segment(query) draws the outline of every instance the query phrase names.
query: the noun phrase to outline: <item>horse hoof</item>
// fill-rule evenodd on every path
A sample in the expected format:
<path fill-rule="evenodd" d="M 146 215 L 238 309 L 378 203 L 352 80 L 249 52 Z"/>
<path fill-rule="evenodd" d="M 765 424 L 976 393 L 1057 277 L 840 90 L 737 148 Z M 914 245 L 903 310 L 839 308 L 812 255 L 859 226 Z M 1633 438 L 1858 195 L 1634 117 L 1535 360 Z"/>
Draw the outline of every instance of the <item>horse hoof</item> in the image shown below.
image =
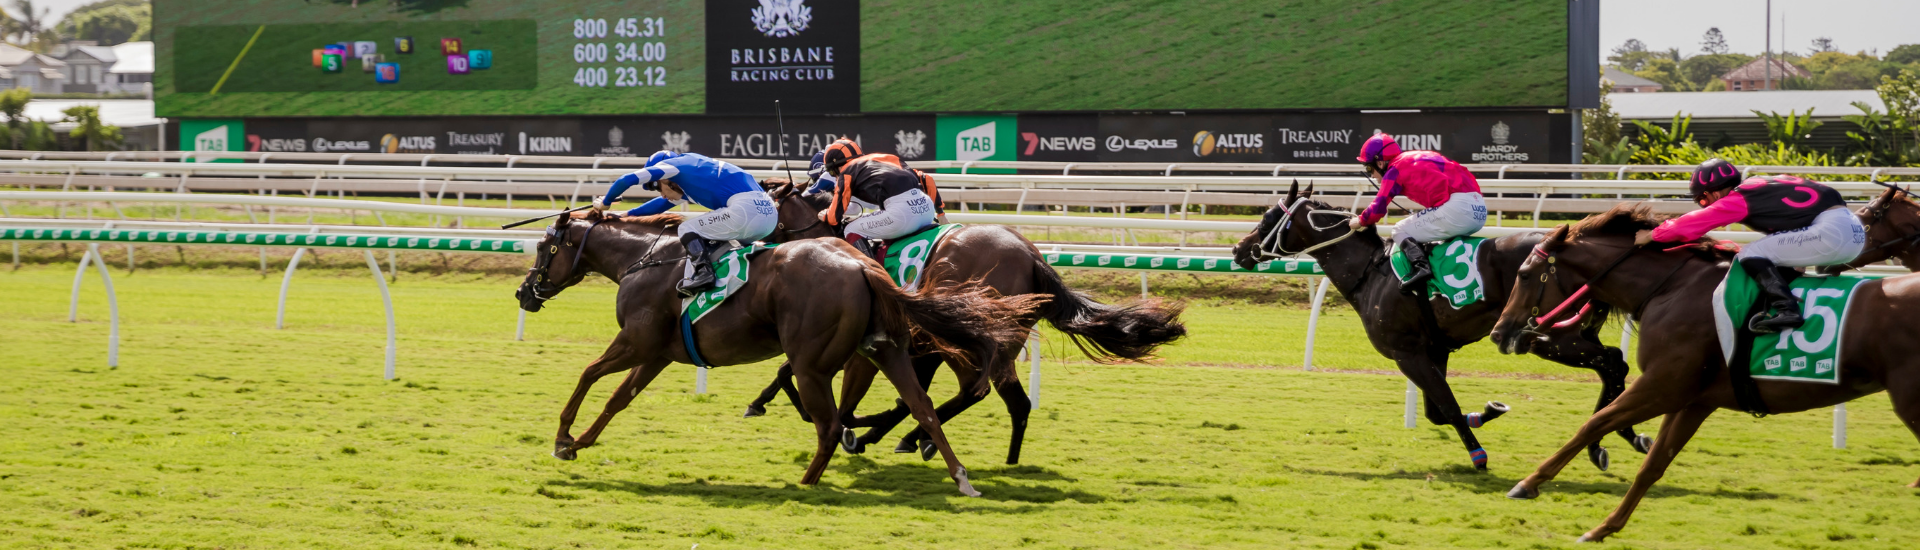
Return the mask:
<path fill-rule="evenodd" d="M 864 444 L 860 443 L 857 438 L 852 429 L 843 427 L 841 432 L 840 443 L 843 449 L 850 454 L 862 454 L 864 450 Z"/>
<path fill-rule="evenodd" d="M 918 441 L 911 438 L 903 438 L 897 445 L 893 452 L 897 454 L 913 453 L 919 449 Z"/>
<path fill-rule="evenodd" d="M 749 404 L 743 417 L 750 418 L 763 416 L 768 412 L 765 408 L 760 406 Z"/>
<path fill-rule="evenodd" d="M 1483 471 L 1487 470 L 1488 456 L 1487 452 L 1482 448 L 1477 448 L 1470 451 L 1470 457 L 1477 470 Z"/>
<path fill-rule="evenodd" d="M 1529 500 L 1537 498 L 1540 493 L 1537 489 L 1527 488 L 1523 482 L 1518 484 L 1508 492 L 1506 496 L 1510 499 L 1517 500 Z"/>
<path fill-rule="evenodd" d="M 1639 452 L 1643 454 L 1649 454 L 1654 441 L 1652 437 L 1645 434 L 1638 434 L 1632 441 L 1632 446 Z"/>
<path fill-rule="evenodd" d="M 1603 472 L 1607 471 L 1610 465 L 1610 457 L 1609 453 L 1604 447 L 1596 447 L 1590 448 L 1588 453 L 1590 460 L 1599 470 Z"/>
<path fill-rule="evenodd" d="M 953 477 L 961 493 L 969 497 L 980 497 L 981 493 L 972 487 L 968 478 L 968 472 L 964 467 L 960 467 Z"/>
<path fill-rule="evenodd" d="M 1501 402 L 1495 401 L 1488 401 L 1485 406 L 1481 418 L 1482 424 L 1489 422 L 1505 414 L 1511 410 L 1510 406 Z"/>
<path fill-rule="evenodd" d="M 1583 535 L 1576 539 L 1575 543 L 1595 543 L 1602 542 L 1606 536 L 1602 535 L 1597 536 L 1590 533 Z"/>
<path fill-rule="evenodd" d="M 919 450 L 923 461 L 930 461 L 937 453 L 937 449 L 933 443 L 929 440 L 921 440 Z"/>
<path fill-rule="evenodd" d="M 564 449 L 558 449 L 553 452 L 553 456 L 561 460 L 570 461 L 577 459 L 577 454 L 575 450 L 563 448 Z"/>

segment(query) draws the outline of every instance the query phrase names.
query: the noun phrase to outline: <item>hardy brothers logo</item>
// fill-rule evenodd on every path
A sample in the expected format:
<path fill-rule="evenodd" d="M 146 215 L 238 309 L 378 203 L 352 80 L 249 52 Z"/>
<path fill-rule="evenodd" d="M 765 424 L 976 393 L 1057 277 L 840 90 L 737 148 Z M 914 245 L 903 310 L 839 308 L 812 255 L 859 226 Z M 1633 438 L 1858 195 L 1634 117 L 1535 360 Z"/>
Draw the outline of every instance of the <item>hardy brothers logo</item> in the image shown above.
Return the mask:
<path fill-rule="evenodd" d="M 369 142 L 364 140 L 353 141 L 343 140 L 328 140 L 324 138 L 315 138 L 312 142 L 314 152 L 357 151 L 370 151 L 372 148 Z"/>
<path fill-rule="evenodd" d="M 1192 149 L 1194 156 L 1205 157 L 1216 153 L 1223 154 L 1264 154 L 1264 135 L 1259 133 L 1247 134 L 1221 134 L 1208 131 L 1200 131 L 1193 138 Z"/>
<path fill-rule="evenodd" d="M 393 134 L 386 134 L 380 140 L 380 151 L 387 153 L 433 153 L 436 148 L 436 138 L 432 136 L 397 136 Z"/>
<path fill-rule="evenodd" d="M 1498 162 L 1528 162 L 1531 156 L 1527 153 L 1518 151 L 1519 146 L 1509 144 L 1512 129 L 1502 121 L 1498 121 L 1490 128 L 1490 135 L 1493 145 L 1482 145 L 1480 151 L 1471 154 L 1472 161 L 1485 163 Z"/>
<path fill-rule="evenodd" d="M 1107 137 L 1105 144 L 1106 148 L 1111 152 L 1120 152 L 1127 149 L 1143 150 L 1168 149 L 1174 149 L 1178 147 L 1178 139 L 1155 140 L 1151 139 L 1144 139 L 1130 140 L 1116 135 Z"/>
<path fill-rule="evenodd" d="M 625 157 L 634 156 L 630 149 L 624 146 L 624 131 L 620 128 L 616 126 L 610 128 L 607 133 L 607 146 L 602 147 L 599 152 L 595 153 L 595 156 L 606 157 Z"/>
<path fill-rule="evenodd" d="M 895 133 L 896 143 L 896 155 L 903 159 L 916 159 L 924 154 L 924 141 L 926 136 L 924 131 L 917 130 L 911 131 L 902 130 Z"/>
<path fill-rule="evenodd" d="M 678 153 L 685 153 L 690 152 L 690 133 L 682 131 L 677 134 L 668 130 L 662 134 L 662 150 L 672 151 Z"/>
<path fill-rule="evenodd" d="M 1091 136 L 1069 137 L 1042 137 L 1034 132 L 1023 132 L 1019 134 L 1026 143 L 1021 155 L 1033 156 L 1036 151 L 1052 152 L 1071 151 L 1096 151 L 1097 147 L 1096 139 Z"/>
<path fill-rule="evenodd" d="M 752 10 L 752 21 L 758 31 L 769 37 L 782 38 L 796 35 L 807 29 L 811 19 L 811 8 L 805 6 L 803 0 L 759 0 L 759 7 Z"/>

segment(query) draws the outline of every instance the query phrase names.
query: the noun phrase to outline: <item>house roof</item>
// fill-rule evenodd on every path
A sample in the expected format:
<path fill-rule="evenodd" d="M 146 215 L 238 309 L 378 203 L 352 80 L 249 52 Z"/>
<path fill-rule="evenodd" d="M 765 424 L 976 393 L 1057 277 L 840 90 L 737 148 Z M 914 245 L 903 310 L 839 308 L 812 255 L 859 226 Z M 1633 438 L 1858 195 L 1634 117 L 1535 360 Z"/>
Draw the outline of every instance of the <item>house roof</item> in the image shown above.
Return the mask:
<path fill-rule="evenodd" d="M 1604 69 L 1602 80 L 1609 83 L 1613 86 L 1638 87 L 1646 87 L 1665 88 L 1659 83 L 1630 73 L 1616 67 L 1609 66 Z"/>
<path fill-rule="evenodd" d="M 1769 59 L 1761 57 L 1735 68 L 1720 77 L 1724 80 L 1766 80 L 1768 75 L 1767 67 Z M 1807 72 L 1779 58 L 1770 59 L 1773 66 L 1772 73 L 1773 78 L 1778 79 L 1788 76 L 1807 77 L 1812 76 Z"/>
<path fill-rule="evenodd" d="M 113 47 L 99 46 L 81 45 L 83 46 L 76 46 L 64 57 L 71 58 L 77 54 L 84 54 L 106 64 L 111 64 L 118 61 Z"/>
<path fill-rule="evenodd" d="M 94 105 L 99 107 L 100 115 L 103 123 L 124 128 L 157 125 L 165 120 L 154 117 L 154 103 L 150 100 L 50 100 L 36 99 L 29 102 L 24 113 L 25 118 L 53 123 L 65 119 L 64 110 L 79 105 Z M 55 124 L 56 129 L 63 129 L 67 127 Z"/>
<path fill-rule="evenodd" d="M 137 73 L 152 73 L 154 64 L 153 42 L 147 41 L 125 43 L 110 47 L 117 60 L 107 72 L 116 74 Z"/>
<path fill-rule="evenodd" d="M 1753 111 L 1783 114 L 1792 111 L 1804 113 L 1812 110 L 1818 118 L 1833 118 L 1861 112 L 1852 103 L 1863 102 L 1879 110 L 1887 108 L 1874 90 L 1793 90 L 1789 91 L 1725 92 L 1670 92 L 1639 94 L 1612 94 L 1607 98 L 1622 120 L 1669 120 L 1677 113 L 1684 113 L 1697 119 L 1758 119 Z"/>

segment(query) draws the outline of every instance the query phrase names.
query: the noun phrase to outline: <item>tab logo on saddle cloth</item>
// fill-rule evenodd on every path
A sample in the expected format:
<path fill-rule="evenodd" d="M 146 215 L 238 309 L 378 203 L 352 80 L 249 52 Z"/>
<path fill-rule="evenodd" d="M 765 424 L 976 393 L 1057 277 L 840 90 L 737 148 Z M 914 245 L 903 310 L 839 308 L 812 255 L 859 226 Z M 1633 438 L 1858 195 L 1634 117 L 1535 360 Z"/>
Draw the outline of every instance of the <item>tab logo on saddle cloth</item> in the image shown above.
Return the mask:
<path fill-rule="evenodd" d="M 1755 334 L 1747 367 L 1756 379 L 1783 380 L 1838 384 L 1842 332 L 1855 290 L 1867 278 L 1843 275 L 1823 277 L 1810 276 L 1797 278 L 1791 285 L 1793 294 L 1801 300 L 1804 325 L 1775 334 Z M 1714 314 L 1724 357 L 1732 360 L 1737 339 L 1733 331 L 1736 322 L 1742 324 L 1751 316 L 1758 291 L 1757 286 L 1743 269 L 1733 268 L 1714 293 Z"/>

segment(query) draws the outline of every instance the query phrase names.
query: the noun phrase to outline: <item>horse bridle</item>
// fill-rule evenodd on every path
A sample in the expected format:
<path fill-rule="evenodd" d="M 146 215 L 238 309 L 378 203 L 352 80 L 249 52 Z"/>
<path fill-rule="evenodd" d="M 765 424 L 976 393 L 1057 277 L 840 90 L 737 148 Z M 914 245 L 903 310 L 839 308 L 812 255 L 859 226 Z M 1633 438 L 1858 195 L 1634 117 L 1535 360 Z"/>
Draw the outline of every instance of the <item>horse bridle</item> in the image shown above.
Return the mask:
<path fill-rule="evenodd" d="M 577 245 L 565 242 L 567 237 L 554 226 L 547 227 L 547 239 L 542 242 L 548 246 L 548 254 L 544 259 L 538 260 L 531 270 L 535 276 L 535 283 L 528 288 L 533 298 L 544 301 L 552 299 L 550 296 L 540 296 L 540 287 L 552 284 L 549 273 L 552 262 L 562 246 L 571 246 L 576 248 L 576 253 L 570 265 L 569 276 L 578 278 L 580 264 L 584 255 L 584 248 L 593 230 L 599 223 L 598 219 L 588 221 L 588 226 Z M 551 240 L 559 242 L 545 242 Z"/>
<path fill-rule="evenodd" d="M 1868 210 L 1868 220 L 1863 223 L 1865 231 L 1871 231 L 1872 225 L 1882 222 L 1893 206 L 1893 199 L 1897 199 L 1906 191 L 1901 191 L 1891 196 L 1889 200 L 1870 206 Z M 1897 245 L 1910 245 L 1920 242 L 1920 229 L 1916 229 L 1901 237 L 1862 251 L 1859 256 Z M 1850 270 L 1860 268 L 1853 261 L 1841 265 Z"/>
<path fill-rule="evenodd" d="M 1549 280 L 1557 277 L 1557 252 L 1547 252 L 1544 241 L 1533 248 L 1532 256 L 1546 259 L 1547 271 L 1539 276 L 1540 285 L 1536 292 L 1526 324 L 1519 333 L 1545 337 L 1540 328 L 1561 315 L 1576 302 L 1582 304 L 1578 312 L 1565 320 L 1550 325 L 1554 329 L 1562 329 L 1574 325 L 1583 320 L 1592 308 L 1592 300 L 1583 300 L 1596 284 L 1641 249 L 1636 246 L 1628 249 L 1545 315 L 1539 312 Z M 1646 306 L 1682 268 L 1694 259 L 1689 255 L 1678 263 L 1650 289 L 1647 296 L 1629 313 L 1637 318 Z"/>
<path fill-rule="evenodd" d="M 778 232 L 787 235 L 795 235 L 809 231 L 820 225 L 823 221 L 817 216 L 813 216 L 811 222 L 797 229 L 787 228 L 782 223 L 777 229 Z M 792 191 L 780 197 L 776 202 L 776 208 L 779 203 L 784 203 L 787 199 L 796 197 L 805 194 L 799 187 L 795 186 L 790 188 Z M 788 185 L 796 185 L 792 183 Z"/>
<path fill-rule="evenodd" d="M 1263 257 L 1278 258 L 1309 253 L 1332 245 L 1349 238 L 1357 232 L 1350 225 L 1347 233 L 1320 243 L 1310 246 L 1298 251 L 1289 251 L 1284 249 L 1284 232 L 1290 227 L 1292 216 L 1296 210 L 1307 203 L 1310 197 L 1298 197 L 1291 205 L 1287 205 L 1281 222 L 1276 224 L 1263 238 L 1260 247 L 1260 251 Z M 1308 226 L 1317 232 L 1333 229 L 1338 225 L 1320 226 L 1313 222 L 1313 215 L 1318 214 L 1332 214 L 1344 216 L 1343 221 L 1353 218 L 1354 214 L 1343 210 L 1319 209 L 1306 210 Z"/>

